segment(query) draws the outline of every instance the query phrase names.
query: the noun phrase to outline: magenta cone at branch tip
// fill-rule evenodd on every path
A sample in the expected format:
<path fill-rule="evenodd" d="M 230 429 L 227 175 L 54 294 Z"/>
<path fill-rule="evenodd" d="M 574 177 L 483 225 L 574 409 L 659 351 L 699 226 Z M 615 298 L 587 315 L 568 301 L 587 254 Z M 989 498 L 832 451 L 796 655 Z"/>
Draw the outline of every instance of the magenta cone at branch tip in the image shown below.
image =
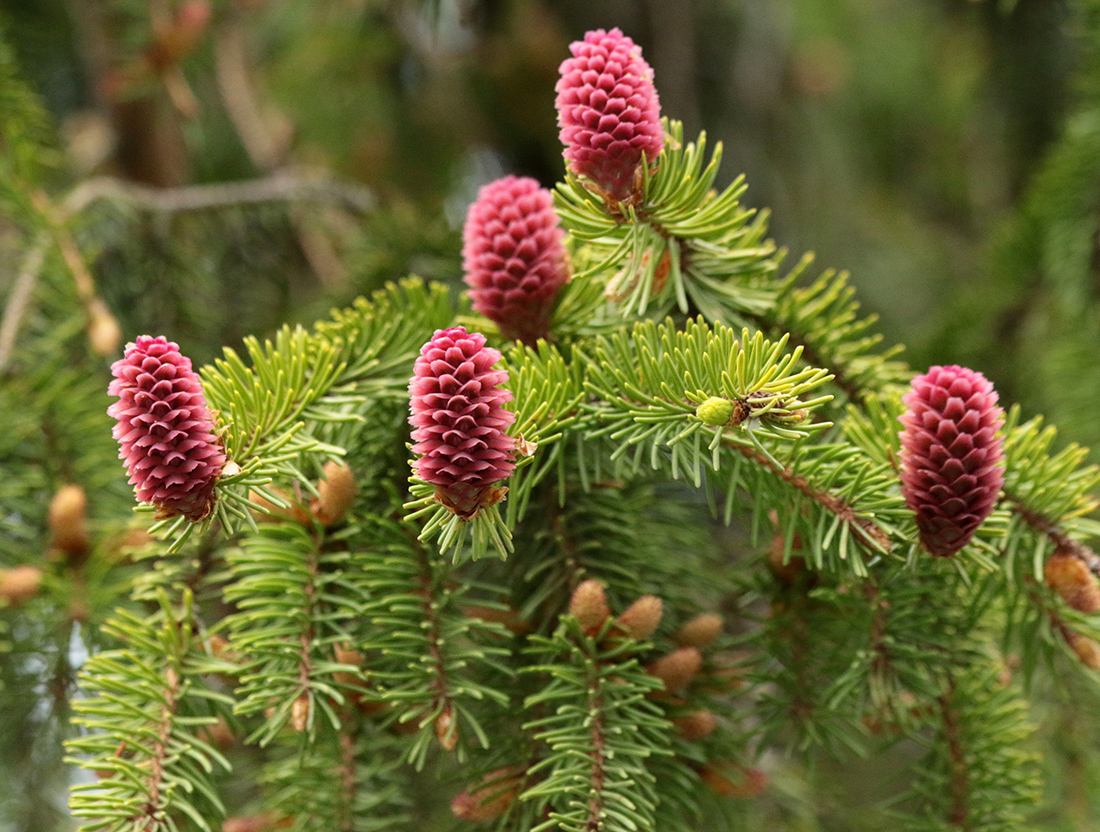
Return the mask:
<path fill-rule="evenodd" d="M 1003 424 L 1003 413 L 992 385 L 982 374 L 960 366 L 935 366 L 913 380 L 911 389 L 902 399 L 908 410 L 900 417 L 905 429 L 901 433 L 902 491 L 908 507 L 915 513 L 921 541 L 931 554 L 945 557 L 953 555 L 967 544 L 976 530 L 992 511 L 1003 483 L 1002 440 L 998 432 Z"/>
<path fill-rule="evenodd" d="M 436 331 L 417 359 L 409 386 L 413 450 L 418 456 L 413 464 L 417 477 L 437 486 L 437 497 L 461 516 L 470 516 L 493 501 L 489 495 L 492 485 L 510 476 L 514 468 L 514 440 L 504 432 L 516 417 L 502 406 L 512 398 L 511 392 L 499 387 L 508 380 L 508 371 L 492 369 L 502 356 L 498 350 L 486 346 L 486 336 L 460 326 Z"/>
<path fill-rule="evenodd" d="M 191 361 L 180 353 L 178 345 L 163 337 L 139 336 L 135 342 L 127 345 L 124 356 L 110 367 L 115 378 L 109 385 L 108 393 L 121 399 L 107 409 L 109 414 L 118 420 L 113 430 L 138 500 L 158 507 L 164 515 L 183 515 L 194 521 L 207 517 L 213 507 L 215 483 L 225 464 L 226 459 L 209 412 L 199 377 L 193 370 Z"/>
<path fill-rule="evenodd" d="M 588 32 L 583 40 L 569 45 L 573 56 L 560 65 L 556 103 L 561 140 L 566 147 L 564 153 L 569 171 L 587 178 L 605 195 L 616 202 L 634 203 L 640 195 L 635 192 L 636 173 L 644 157 L 651 166 L 664 146 L 658 96 L 653 83 L 653 71 L 633 41 L 616 28 L 607 33 L 603 29 Z"/>
<path fill-rule="evenodd" d="M 481 188 L 477 199 L 469 208 L 465 226 L 463 255 L 465 276 L 474 310 L 494 321 L 504 337 L 532 344 L 548 334 L 551 315 L 559 289 L 569 280 L 569 268 L 563 243 L 564 235 L 553 207 L 551 193 L 532 178 L 506 176 Z"/>

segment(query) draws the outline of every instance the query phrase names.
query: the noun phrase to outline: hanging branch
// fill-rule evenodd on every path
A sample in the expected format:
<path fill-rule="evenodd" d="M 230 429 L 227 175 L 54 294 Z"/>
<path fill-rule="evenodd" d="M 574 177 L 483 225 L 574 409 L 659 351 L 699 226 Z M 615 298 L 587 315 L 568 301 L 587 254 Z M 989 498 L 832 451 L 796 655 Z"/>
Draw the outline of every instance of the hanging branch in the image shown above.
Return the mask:
<path fill-rule="evenodd" d="M 82 212 L 98 201 L 116 202 L 143 211 L 166 214 L 213 210 L 274 202 L 331 204 L 358 215 L 367 215 L 376 208 L 377 198 L 371 190 L 356 183 L 312 176 L 290 170 L 282 170 L 261 179 L 166 188 L 154 188 L 110 177 L 97 177 L 84 181 L 72 190 L 64 202 L 65 214 L 70 217 Z"/>
<path fill-rule="evenodd" d="M 550 710 L 552 714 L 539 717 L 523 725 L 551 750 L 531 771 L 545 773 L 545 779 L 520 794 L 520 801 L 532 801 L 549 809 L 549 818 L 533 828 L 532 832 L 559 828 L 567 832 L 619 832 L 652 828 L 656 802 L 655 777 L 646 765 L 650 757 L 668 754 L 670 727 L 658 707 L 644 696 L 663 687 L 663 683 L 640 668 L 630 639 L 609 648 L 600 644 L 608 629 L 586 635 L 576 617 L 566 616 L 552 638 L 533 636 L 531 653 L 546 656 L 546 663 L 526 668 L 528 672 L 550 675 L 550 681 L 543 690 L 526 698 L 524 707 L 535 714 Z"/>
<path fill-rule="evenodd" d="M 856 513 L 844 500 L 833 494 L 813 487 L 806 478 L 798 475 L 788 467 L 783 466 L 756 448 L 727 439 L 724 444 L 733 448 L 758 465 L 769 471 L 784 482 L 836 517 L 852 535 L 870 549 L 888 554 L 891 548 L 890 536 L 877 524 L 866 518 L 859 517 Z"/>
<path fill-rule="evenodd" d="M 90 659 L 81 673 L 82 683 L 97 695 L 73 702 L 77 723 L 89 728 L 89 734 L 67 741 L 68 750 L 83 755 L 69 760 L 103 775 L 103 781 L 75 786 L 72 799 L 73 815 L 92 821 L 81 828 L 128 832 L 170 832 L 177 828 L 177 818 L 183 814 L 205 832 L 211 832 L 211 814 L 223 816 L 225 811 L 211 780 L 215 764 L 228 772 L 230 765 L 223 755 L 194 734 L 196 726 L 208 726 L 218 722 L 209 709 L 210 703 L 228 704 L 228 698 L 205 688 L 198 679 L 191 652 L 194 625 L 191 595 L 185 592 L 182 609 L 177 613 L 162 592 L 159 612 L 145 619 L 121 611 L 107 626 L 108 631 L 123 641 L 125 648 L 103 652 Z"/>
<path fill-rule="evenodd" d="M 952 825 L 961 829 L 967 829 L 969 812 L 968 803 L 969 783 L 967 762 L 963 748 L 958 714 L 955 708 L 956 687 L 954 677 L 949 674 L 945 690 L 937 700 L 939 706 L 944 738 L 948 752 L 950 772 L 950 791 L 951 799 L 948 820 Z"/>

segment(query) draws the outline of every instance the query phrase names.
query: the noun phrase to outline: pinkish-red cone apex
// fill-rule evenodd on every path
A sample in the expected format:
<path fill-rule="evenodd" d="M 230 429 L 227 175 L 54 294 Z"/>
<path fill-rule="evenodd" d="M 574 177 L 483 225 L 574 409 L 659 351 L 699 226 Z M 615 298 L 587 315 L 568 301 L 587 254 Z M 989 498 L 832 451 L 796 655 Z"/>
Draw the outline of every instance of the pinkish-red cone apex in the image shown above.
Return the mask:
<path fill-rule="evenodd" d="M 193 371 L 191 361 L 180 353 L 178 345 L 163 337 L 139 336 L 135 342 L 127 345 L 123 358 L 112 364 L 113 381 L 109 384 L 108 393 L 121 399 L 108 408 L 108 414 L 118 419 L 112 433 L 120 445 L 120 457 L 124 460 L 138 499 L 159 508 L 166 515 L 182 514 L 194 522 L 210 514 L 214 500 L 214 486 L 226 462 L 203 392 L 199 376 Z"/>
<path fill-rule="evenodd" d="M 548 335 L 550 319 L 559 289 L 569 280 L 569 267 L 563 243 L 564 234 L 553 206 L 551 193 L 534 179 L 509 175 L 482 187 L 475 202 L 469 208 L 465 226 L 463 255 L 465 276 L 474 309 L 496 323 L 504 337 L 531 344 Z"/>
<path fill-rule="evenodd" d="M 636 202 L 635 175 L 644 157 L 650 165 L 656 160 L 663 146 L 659 99 L 653 83 L 653 71 L 633 41 L 616 28 L 607 33 L 603 29 L 588 32 L 583 40 L 570 44 L 571 57 L 561 64 L 556 99 L 560 139 L 565 146 L 564 156 L 570 171 L 589 180 L 611 200 L 624 203 Z"/>
<path fill-rule="evenodd" d="M 514 440 L 504 432 L 516 418 L 502 406 L 512 398 L 511 392 L 500 387 L 508 378 L 507 371 L 492 369 L 502 356 L 498 350 L 486 346 L 486 336 L 460 326 L 436 331 L 424 346 L 415 364 L 409 387 L 413 448 L 418 457 L 413 464 L 416 474 L 421 480 L 438 486 L 437 494 L 460 515 L 472 514 L 485 503 L 486 491 L 495 483 L 510 476 L 514 468 Z"/>
<path fill-rule="evenodd" d="M 902 398 L 908 410 L 900 417 L 905 429 L 901 433 L 901 483 L 907 506 L 915 513 L 921 540 L 926 549 L 935 556 L 952 556 L 968 543 L 975 531 L 992 511 L 1003 483 L 1002 440 L 998 432 L 1003 424 L 1003 413 L 992 385 L 982 374 L 964 367 L 954 366 L 935 366 L 913 380 L 910 391 Z"/>

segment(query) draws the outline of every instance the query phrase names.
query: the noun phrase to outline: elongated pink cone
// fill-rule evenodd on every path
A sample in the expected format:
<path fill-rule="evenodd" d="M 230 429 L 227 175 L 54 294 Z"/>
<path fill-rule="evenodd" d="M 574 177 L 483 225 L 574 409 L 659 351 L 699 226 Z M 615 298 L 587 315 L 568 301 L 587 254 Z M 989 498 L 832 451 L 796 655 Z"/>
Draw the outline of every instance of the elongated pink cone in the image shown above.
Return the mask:
<path fill-rule="evenodd" d="M 514 468 L 514 440 L 504 432 L 516 417 L 502 406 L 512 398 L 512 393 L 499 387 L 508 380 L 507 371 L 491 369 L 502 358 L 499 351 L 487 346 L 485 335 L 458 327 L 436 331 L 417 359 L 409 385 L 413 450 L 419 457 L 413 464 L 418 478 L 437 486 L 437 497 L 461 516 L 472 516 L 481 508 L 499 499 L 492 486 L 510 475 Z"/>
<path fill-rule="evenodd" d="M 121 399 L 109 407 L 108 414 L 118 419 L 112 433 L 121 446 L 120 457 L 124 460 L 138 499 L 158 507 L 165 516 L 182 514 L 192 521 L 206 517 L 212 510 L 214 485 L 226 461 L 207 406 L 199 377 L 192 369 L 191 361 L 180 353 L 178 345 L 163 337 L 139 336 L 134 343 L 128 344 L 123 357 L 111 366 L 115 379 L 109 384 L 108 393 Z"/>
<path fill-rule="evenodd" d="M 992 511 L 1003 483 L 1002 440 L 998 433 L 1003 424 L 1003 411 L 997 404 L 998 397 L 991 384 L 982 374 L 953 364 L 945 367 L 933 366 L 925 375 L 917 376 L 903 401 L 909 409 L 900 417 L 905 429 L 901 432 L 902 489 L 907 505 L 915 514 L 921 540 L 927 550 L 934 555 L 946 557 L 958 553 Z"/>
<path fill-rule="evenodd" d="M 496 323 L 505 337 L 531 344 L 548 335 L 550 318 L 559 289 L 569 280 L 569 268 L 558 218 L 553 206 L 551 193 L 532 178 L 507 176 L 480 188 L 477 200 L 469 208 L 465 226 L 463 251 L 465 278 L 474 309 Z"/>
<path fill-rule="evenodd" d="M 587 177 L 608 199 L 627 204 L 636 203 L 640 195 L 635 190 L 636 174 L 644 156 L 649 165 L 656 160 L 663 146 L 659 99 L 653 83 L 653 71 L 633 41 L 616 28 L 607 33 L 603 29 L 588 32 L 583 41 L 572 42 L 570 49 L 573 56 L 561 63 L 556 102 L 561 140 L 566 147 L 564 154 L 569 170 L 577 175 Z"/>

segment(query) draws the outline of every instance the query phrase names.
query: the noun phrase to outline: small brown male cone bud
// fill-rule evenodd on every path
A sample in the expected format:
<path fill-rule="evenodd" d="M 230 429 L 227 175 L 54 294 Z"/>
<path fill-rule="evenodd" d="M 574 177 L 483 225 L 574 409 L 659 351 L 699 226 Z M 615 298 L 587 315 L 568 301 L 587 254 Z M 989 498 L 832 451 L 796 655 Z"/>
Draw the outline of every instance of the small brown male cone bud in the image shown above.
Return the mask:
<path fill-rule="evenodd" d="M 1094 670 L 1100 670 L 1100 645 L 1094 640 L 1077 632 L 1070 632 L 1067 638 L 1069 644 L 1083 665 Z"/>
<path fill-rule="evenodd" d="M 291 709 L 291 723 L 295 731 L 300 732 L 304 732 L 307 728 L 309 723 L 310 705 L 310 700 L 308 695 L 303 692 L 293 703 Z"/>
<path fill-rule="evenodd" d="M 84 490 L 79 485 L 69 484 L 61 487 L 54 496 L 48 509 L 48 526 L 52 542 L 55 547 L 66 554 L 74 565 L 85 560 L 90 543 L 90 538 L 87 530 L 86 515 L 87 500 Z"/>
<path fill-rule="evenodd" d="M 365 662 L 365 656 L 360 652 L 352 648 L 350 644 L 336 644 L 334 650 L 336 661 L 342 664 L 350 665 L 361 668 Z M 339 671 L 334 674 L 334 681 L 345 686 L 353 687 L 362 685 L 364 681 L 362 674 L 355 672 Z"/>
<path fill-rule="evenodd" d="M 523 780 L 522 776 L 524 769 L 518 766 L 510 766 L 488 773 L 477 786 L 471 786 L 454 798 L 451 804 L 451 811 L 457 817 L 464 820 L 481 822 L 495 820 L 503 815 L 513 803 L 520 790 Z"/>
<path fill-rule="evenodd" d="M 499 623 L 512 633 L 522 635 L 532 631 L 533 625 L 522 619 L 516 609 L 509 607 L 503 609 L 479 605 L 470 605 L 462 608 L 464 613 L 467 617 L 474 618 L 491 623 Z"/>
<path fill-rule="evenodd" d="M 575 617 L 585 633 L 590 634 L 599 630 L 610 615 L 610 611 L 606 601 L 606 596 L 603 588 L 597 581 L 590 579 L 583 582 L 574 590 L 569 607 L 569 613 Z"/>
<path fill-rule="evenodd" d="M 758 769 L 749 768 L 730 761 L 714 761 L 700 772 L 700 777 L 712 792 L 723 797 L 750 798 L 759 795 L 767 786 L 767 775 Z"/>
<path fill-rule="evenodd" d="M 446 705 L 443 711 L 436 717 L 434 725 L 436 735 L 441 745 L 445 750 L 450 751 L 454 750 L 457 744 L 458 738 L 458 728 L 453 715 L 450 705 Z"/>
<path fill-rule="evenodd" d="M 223 822 L 221 832 L 268 832 L 284 826 L 276 821 L 275 816 L 270 813 L 261 813 L 256 815 L 228 817 Z"/>
<path fill-rule="evenodd" d="M 199 729 L 199 738 L 222 751 L 226 751 L 235 744 L 237 738 L 223 716 L 219 716 L 217 722 Z"/>
<path fill-rule="evenodd" d="M 313 519 L 312 515 L 299 503 L 294 499 L 279 491 L 268 487 L 268 490 L 276 494 L 290 505 L 285 508 L 277 505 L 256 491 L 251 491 L 248 498 L 263 509 L 263 514 L 253 509 L 253 513 L 258 519 L 265 520 L 272 518 L 295 522 L 307 527 L 311 526 Z"/>
<path fill-rule="evenodd" d="M 1100 585 L 1084 562 L 1072 555 L 1056 552 L 1047 560 L 1044 571 L 1047 585 L 1056 592 L 1069 606 L 1078 611 L 1086 613 L 1092 613 L 1100 610 Z"/>
<path fill-rule="evenodd" d="M 658 659 L 650 664 L 646 669 L 649 673 L 662 681 L 666 692 L 676 692 L 687 686 L 700 670 L 702 659 L 700 652 L 694 647 L 684 647 Z"/>
<path fill-rule="evenodd" d="M 700 709 L 683 716 L 673 718 L 672 723 L 684 738 L 690 741 L 701 739 L 714 731 L 718 724 L 717 719 L 712 712 L 706 709 Z"/>
<path fill-rule="evenodd" d="M 38 593 L 43 576 L 42 570 L 29 564 L 8 569 L 0 569 L 0 602 L 5 601 L 12 606 L 18 606 L 31 599 Z"/>
<path fill-rule="evenodd" d="M 768 566 L 777 581 L 786 586 L 794 585 L 806 571 L 805 559 L 801 556 L 793 553 L 802 548 L 800 535 L 796 532 L 792 540 L 791 553 L 784 563 L 785 547 L 785 534 L 781 531 L 777 531 L 773 537 L 768 554 Z"/>
<path fill-rule="evenodd" d="M 93 297 L 86 306 L 87 322 L 87 336 L 90 349 L 95 354 L 102 357 L 111 357 L 116 355 L 122 340 L 121 326 L 103 301 L 97 297 Z"/>
<path fill-rule="evenodd" d="M 311 511 L 318 521 L 327 527 L 341 521 L 354 502 L 357 488 L 351 469 L 346 465 L 329 460 L 324 467 L 324 477 L 318 484 L 319 498 L 314 500 L 311 505 Z"/>
<path fill-rule="evenodd" d="M 684 624 L 677 634 L 676 639 L 679 644 L 700 649 L 705 649 L 721 634 L 723 626 L 723 617 L 716 613 L 701 613 Z"/>
<path fill-rule="evenodd" d="M 617 618 L 617 623 L 627 635 L 637 640 L 644 640 L 653 635 L 659 625 L 662 615 L 663 607 L 661 599 L 652 595 L 646 595 L 640 597 L 625 611 Z"/>

